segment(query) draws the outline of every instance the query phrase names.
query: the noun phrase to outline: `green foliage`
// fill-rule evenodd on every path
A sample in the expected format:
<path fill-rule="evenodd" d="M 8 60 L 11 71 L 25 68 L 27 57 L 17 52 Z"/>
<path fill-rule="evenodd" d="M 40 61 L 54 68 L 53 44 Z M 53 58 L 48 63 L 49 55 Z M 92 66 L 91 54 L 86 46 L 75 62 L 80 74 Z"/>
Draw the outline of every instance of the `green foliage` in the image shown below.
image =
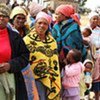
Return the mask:
<path fill-rule="evenodd" d="M 80 1 L 79 5 L 82 6 L 84 6 L 87 1 L 88 0 L 80 0 Z"/>

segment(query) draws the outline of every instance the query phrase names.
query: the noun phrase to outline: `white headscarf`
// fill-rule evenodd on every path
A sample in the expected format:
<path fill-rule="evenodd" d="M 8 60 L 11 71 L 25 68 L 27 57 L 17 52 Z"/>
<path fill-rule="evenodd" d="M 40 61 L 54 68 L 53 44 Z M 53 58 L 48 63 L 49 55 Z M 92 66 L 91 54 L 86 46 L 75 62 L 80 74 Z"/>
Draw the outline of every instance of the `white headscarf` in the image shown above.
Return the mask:
<path fill-rule="evenodd" d="M 95 16 L 99 16 L 98 13 L 94 12 L 93 12 L 89 13 L 88 19 L 89 18 L 90 19 Z"/>

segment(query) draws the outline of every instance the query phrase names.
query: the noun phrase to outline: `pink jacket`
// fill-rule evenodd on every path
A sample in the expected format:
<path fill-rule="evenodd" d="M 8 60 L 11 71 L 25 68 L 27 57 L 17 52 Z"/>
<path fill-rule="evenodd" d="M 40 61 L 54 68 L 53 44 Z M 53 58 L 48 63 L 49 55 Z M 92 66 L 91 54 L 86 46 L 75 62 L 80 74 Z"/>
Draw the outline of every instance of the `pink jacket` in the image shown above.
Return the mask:
<path fill-rule="evenodd" d="M 76 63 L 75 63 L 71 65 L 67 65 L 65 66 L 64 77 L 62 79 L 62 85 L 63 85 L 65 89 L 69 87 L 78 87 L 79 85 L 80 78 L 80 74 L 84 71 L 85 68 L 84 65 L 80 62 Z"/>

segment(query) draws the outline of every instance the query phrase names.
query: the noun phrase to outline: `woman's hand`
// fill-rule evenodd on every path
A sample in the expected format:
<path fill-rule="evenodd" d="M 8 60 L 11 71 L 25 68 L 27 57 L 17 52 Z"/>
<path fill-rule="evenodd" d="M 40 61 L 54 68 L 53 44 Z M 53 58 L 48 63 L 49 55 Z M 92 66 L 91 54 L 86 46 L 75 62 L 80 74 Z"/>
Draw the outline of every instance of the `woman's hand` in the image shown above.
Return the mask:
<path fill-rule="evenodd" d="M 0 65 L 0 74 L 1 74 L 10 70 L 10 64 L 8 63 L 3 63 L 1 64 Z"/>

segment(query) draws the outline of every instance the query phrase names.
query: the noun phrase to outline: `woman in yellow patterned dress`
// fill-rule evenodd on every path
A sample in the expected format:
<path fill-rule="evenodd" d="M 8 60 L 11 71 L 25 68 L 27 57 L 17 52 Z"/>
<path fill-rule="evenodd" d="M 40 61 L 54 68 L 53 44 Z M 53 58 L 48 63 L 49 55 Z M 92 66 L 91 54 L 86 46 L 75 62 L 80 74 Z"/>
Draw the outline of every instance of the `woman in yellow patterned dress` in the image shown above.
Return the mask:
<path fill-rule="evenodd" d="M 39 12 L 36 17 L 36 21 L 34 27 L 30 32 L 29 34 L 24 37 L 24 40 L 30 52 L 30 59 L 31 67 L 33 71 L 36 82 L 36 84 L 38 91 L 40 99 L 41 100 L 47 100 L 51 99 L 54 100 L 54 98 L 56 98 L 60 91 L 61 87 L 60 77 L 60 73 L 58 59 L 57 46 L 56 42 L 52 36 L 49 30 L 49 26 L 51 21 L 51 17 L 45 13 L 43 12 Z"/>

